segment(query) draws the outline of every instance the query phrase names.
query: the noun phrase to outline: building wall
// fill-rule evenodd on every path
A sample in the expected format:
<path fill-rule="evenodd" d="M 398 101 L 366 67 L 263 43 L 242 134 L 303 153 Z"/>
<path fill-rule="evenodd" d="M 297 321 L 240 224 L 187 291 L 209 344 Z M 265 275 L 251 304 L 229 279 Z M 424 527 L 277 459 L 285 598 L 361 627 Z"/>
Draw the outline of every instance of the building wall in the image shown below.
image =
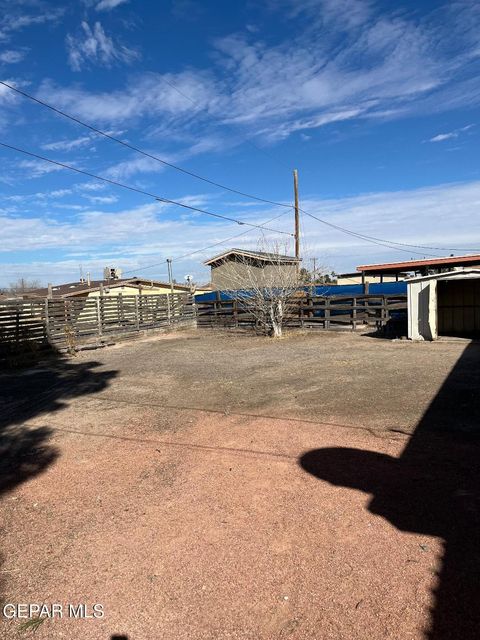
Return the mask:
<path fill-rule="evenodd" d="M 414 340 L 434 340 L 438 338 L 437 323 L 437 283 L 436 279 L 408 283 L 407 295 L 408 297 L 408 338 Z"/>
<path fill-rule="evenodd" d="M 104 286 L 104 296 L 118 296 L 119 294 L 126 295 L 139 295 L 139 288 L 130 286 L 126 286 L 108 287 Z M 155 286 L 142 286 L 141 291 L 141 295 L 161 295 L 170 294 L 171 290 L 167 284 L 165 287 Z M 100 291 L 93 291 L 88 293 L 88 297 L 100 297 Z M 177 289 L 174 284 L 174 293 L 187 293 L 182 289 Z"/>
<path fill-rule="evenodd" d="M 358 276 L 343 278 L 341 276 L 337 276 L 337 284 L 340 285 L 358 284 L 362 284 L 362 277 L 360 273 Z M 375 284 L 383 282 L 380 276 L 366 275 L 364 281 L 370 284 Z M 384 283 L 397 281 L 395 275 L 383 275 L 383 281 Z M 399 281 L 405 279 L 403 278 L 399 278 Z"/>
<path fill-rule="evenodd" d="M 222 263 L 220 265 L 211 267 L 211 282 L 214 290 L 222 290 L 248 288 L 255 286 L 280 286 L 286 283 L 293 283 L 295 280 L 296 268 L 295 264 L 291 265 L 287 265 L 267 264 L 261 267 L 230 260 Z"/>

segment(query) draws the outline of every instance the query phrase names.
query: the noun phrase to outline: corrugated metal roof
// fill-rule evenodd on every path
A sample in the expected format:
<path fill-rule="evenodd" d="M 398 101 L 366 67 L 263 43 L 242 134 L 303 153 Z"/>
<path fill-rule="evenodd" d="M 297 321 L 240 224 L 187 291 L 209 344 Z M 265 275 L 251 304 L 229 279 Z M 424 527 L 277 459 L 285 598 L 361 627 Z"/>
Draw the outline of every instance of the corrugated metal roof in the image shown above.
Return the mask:
<path fill-rule="evenodd" d="M 461 270 L 455 270 L 447 272 L 414 277 L 407 280 L 407 284 L 414 282 L 422 281 L 427 280 L 449 280 L 477 278 L 480 278 L 480 269 L 463 269 Z"/>
<path fill-rule="evenodd" d="M 170 289 L 170 283 L 144 278 L 132 278 L 113 280 L 91 280 L 89 285 L 85 282 L 75 282 L 56 285 L 52 286 L 52 293 L 54 297 L 66 297 L 85 294 L 99 289 L 101 284 L 106 288 L 112 288 L 122 286 L 140 287 L 141 286 L 146 288 L 150 286 L 163 287 Z M 48 288 L 41 288 L 30 291 L 27 295 L 39 297 L 46 297 L 48 294 Z M 174 288 L 183 290 L 190 291 L 189 287 L 174 283 Z"/>
<path fill-rule="evenodd" d="M 269 252 L 253 251 L 235 248 L 233 248 L 215 256 L 204 262 L 205 265 L 209 265 L 212 263 L 220 260 L 234 254 L 247 257 L 251 257 L 268 262 L 269 261 L 292 263 L 296 263 L 301 261 L 301 259 L 291 256 Z"/>
<path fill-rule="evenodd" d="M 365 273 L 369 272 L 402 271 L 412 271 L 420 268 L 440 266 L 473 265 L 480 265 L 480 254 L 472 254 L 474 255 L 453 256 L 434 258 L 397 262 L 377 264 L 371 264 L 358 266 L 357 270 Z"/>

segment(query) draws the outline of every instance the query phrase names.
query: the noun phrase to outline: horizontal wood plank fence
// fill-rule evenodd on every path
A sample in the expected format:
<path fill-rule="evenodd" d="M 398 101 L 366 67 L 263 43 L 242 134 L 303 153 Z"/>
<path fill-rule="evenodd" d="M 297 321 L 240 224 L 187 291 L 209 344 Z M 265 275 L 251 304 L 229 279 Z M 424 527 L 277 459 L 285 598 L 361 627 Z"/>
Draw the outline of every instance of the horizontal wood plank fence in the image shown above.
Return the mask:
<path fill-rule="evenodd" d="M 349 326 L 354 329 L 361 325 L 372 325 L 379 329 L 398 323 L 406 322 L 407 295 L 380 295 L 368 294 L 353 296 L 337 296 L 325 297 L 305 294 L 301 296 L 295 295 L 289 300 L 284 325 L 288 327 L 306 327 L 328 329 L 340 326 Z M 197 302 L 197 327 L 228 327 L 239 328 L 256 326 L 258 321 L 248 307 L 248 303 L 243 299 L 223 300 L 218 294 L 214 301 Z"/>
<path fill-rule="evenodd" d="M 0 300 L 0 354 L 18 350 L 50 345 L 56 348 L 71 350 L 78 345 L 90 342 L 105 343 L 110 337 L 132 334 L 147 330 L 178 325 L 195 320 L 193 297 L 187 294 L 129 295 L 60 299 Z"/>

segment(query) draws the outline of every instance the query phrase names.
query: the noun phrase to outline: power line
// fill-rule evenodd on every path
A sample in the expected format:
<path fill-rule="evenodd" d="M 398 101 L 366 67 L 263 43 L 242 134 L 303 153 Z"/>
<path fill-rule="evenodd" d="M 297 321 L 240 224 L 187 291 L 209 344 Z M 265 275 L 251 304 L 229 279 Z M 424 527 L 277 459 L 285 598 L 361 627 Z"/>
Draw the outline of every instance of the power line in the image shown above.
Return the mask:
<path fill-rule="evenodd" d="M 176 205 L 190 210 L 238 224 L 248 226 L 254 228 L 260 228 L 264 230 L 291 236 L 291 233 L 274 229 L 260 225 L 243 221 L 224 215 L 215 213 L 177 201 L 165 198 L 126 184 L 107 178 L 92 173 L 58 161 L 53 160 L 35 153 L 10 145 L 0 141 L 0 146 L 4 147 L 9 149 L 52 164 L 101 181 L 153 198 L 157 201 Z"/>
<path fill-rule="evenodd" d="M 227 191 L 261 202 L 290 209 L 292 205 L 271 200 L 232 188 L 171 163 L 124 141 L 85 122 L 16 87 L 0 80 L 0 84 L 34 102 L 102 136 L 142 155 L 180 172 Z M 382 246 L 393 245 L 432 250 L 445 251 L 480 251 L 480 249 L 469 249 L 441 247 L 431 247 L 423 245 L 392 241 L 359 233 L 326 221 L 302 210 L 306 214 L 320 222 L 337 230 Z M 196 106 L 199 104 L 179 89 L 171 82 L 162 77 L 163 81 Z M 260 149 L 250 141 L 246 140 L 256 148 Z M 112 181 L 111 184 L 119 184 Z M 405 251 L 409 253 L 420 253 Z"/>
<path fill-rule="evenodd" d="M 269 157 L 274 160 L 274 161 L 288 170 L 291 171 L 291 167 L 283 162 L 278 158 L 264 149 L 255 144 L 253 141 L 246 137 L 243 137 L 244 141 L 258 151 Z M 195 106 L 202 109 L 202 106 L 196 101 L 179 89 L 175 84 L 168 80 L 164 76 L 160 76 L 162 81 L 167 84 L 181 95 L 188 100 Z M 207 107 L 203 109 L 212 120 L 218 119 L 213 117 Z M 222 125 L 226 123 L 220 121 Z"/>
<path fill-rule="evenodd" d="M 446 247 L 431 247 L 420 245 L 391 241 L 362 234 L 358 234 L 358 237 L 382 243 L 387 243 L 395 245 L 431 250 L 448 251 L 480 251 L 480 249 L 444 248 Z M 201 108 L 198 102 L 193 99 L 175 86 L 176 85 L 162 76 L 161 79 L 172 88 L 189 101 L 195 106 Z M 277 161 L 278 159 L 257 146 L 252 141 L 245 139 L 247 143 L 251 144 L 256 149 L 265 153 L 270 157 Z M 330 225 L 340 231 L 347 233 L 355 234 L 356 233 L 340 226 Z M 288 206 L 293 208 L 293 205 L 286 205 L 282 203 L 267 201 L 271 204 L 279 206 Z M 330 224 L 325 221 L 318 218 L 315 219 L 325 224 Z M 207 108 L 206 113 L 212 118 Z M 248 195 L 248 197 L 258 198 Z"/>
<path fill-rule="evenodd" d="M 273 201 L 232 188 L 217 182 L 176 165 L 143 150 L 116 137 L 93 126 L 27 93 L 1 80 L 0 84 L 13 91 L 25 97 L 82 126 L 87 128 L 97 134 L 102 136 L 142 155 L 180 172 L 227 191 L 261 202 L 277 206 L 288 207 L 292 207 L 290 205 Z"/>
<path fill-rule="evenodd" d="M 138 188 L 101 176 L 92 173 L 23 149 L 5 143 L 0 141 L 0 146 L 34 158 L 75 172 L 113 185 L 119 187 L 153 198 L 157 201 L 176 205 L 186 209 L 190 210 L 238 224 L 273 232 L 292 237 L 294 234 L 256 224 L 243 221 L 227 216 L 215 213 L 177 201 L 165 198 Z M 300 209 L 301 212 L 325 225 L 347 234 L 377 245 L 383 246 L 387 248 L 408 253 L 414 253 L 418 255 L 428 255 L 431 257 L 439 257 L 435 254 L 425 254 L 393 246 L 391 246 L 397 243 L 387 240 L 381 241 L 372 237 L 366 236 L 326 221 L 310 213 L 303 209 Z"/>
<path fill-rule="evenodd" d="M 411 254 L 414 253 L 418 255 L 427 255 L 430 257 L 439 257 L 437 254 L 427 254 L 400 248 L 392 245 L 396 244 L 386 240 L 382 241 L 360 234 L 326 221 L 300 208 L 301 212 L 310 217 L 328 226 L 347 234 L 371 243 L 391 249 Z"/>
<path fill-rule="evenodd" d="M 334 228 L 345 233 L 355 235 L 361 238 L 382 243 L 387 243 L 391 245 L 397 245 L 415 248 L 444 251 L 480 251 L 480 249 L 472 248 L 458 248 L 436 247 L 400 242 L 388 240 L 355 232 L 343 227 L 336 225 L 318 217 L 302 209 L 299 210 L 305 214 L 324 224 Z"/>
<path fill-rule="evenodd" d="M 222 240 L 197 250 L 172 258 L 173 261 L 177 262 L 185 258 L 202 252 L 206 250 L 226 243 L 234 239 L 236 239 L 249 233 L 251 233 L 252 229 L 243 232 Z M 136 272 L 134 271 L 139 270 L 143 270 L 156 267 L 167 263 L 167 259 L 157 263 L 146 265 L 140 265 L 135 269 L 129 270 L 124 272 L 124 274 Z M 262 224 L 267 224 L 287 214 L 289 212 L 285 212 L 266 221 Z"/>

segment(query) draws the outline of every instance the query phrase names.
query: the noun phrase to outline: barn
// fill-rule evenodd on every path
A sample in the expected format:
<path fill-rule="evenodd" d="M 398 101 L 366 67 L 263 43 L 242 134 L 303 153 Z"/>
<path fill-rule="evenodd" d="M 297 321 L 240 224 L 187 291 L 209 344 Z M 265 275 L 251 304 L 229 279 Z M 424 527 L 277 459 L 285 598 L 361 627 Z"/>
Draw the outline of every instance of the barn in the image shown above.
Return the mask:
<path fill-rule="evenodd" d="M 480 269 L 465 269 L 411 278 L 407 282 L 408 308 L 408 338 L 415 340 L 435 340 L 443 336 L 480 337 Z"/>

